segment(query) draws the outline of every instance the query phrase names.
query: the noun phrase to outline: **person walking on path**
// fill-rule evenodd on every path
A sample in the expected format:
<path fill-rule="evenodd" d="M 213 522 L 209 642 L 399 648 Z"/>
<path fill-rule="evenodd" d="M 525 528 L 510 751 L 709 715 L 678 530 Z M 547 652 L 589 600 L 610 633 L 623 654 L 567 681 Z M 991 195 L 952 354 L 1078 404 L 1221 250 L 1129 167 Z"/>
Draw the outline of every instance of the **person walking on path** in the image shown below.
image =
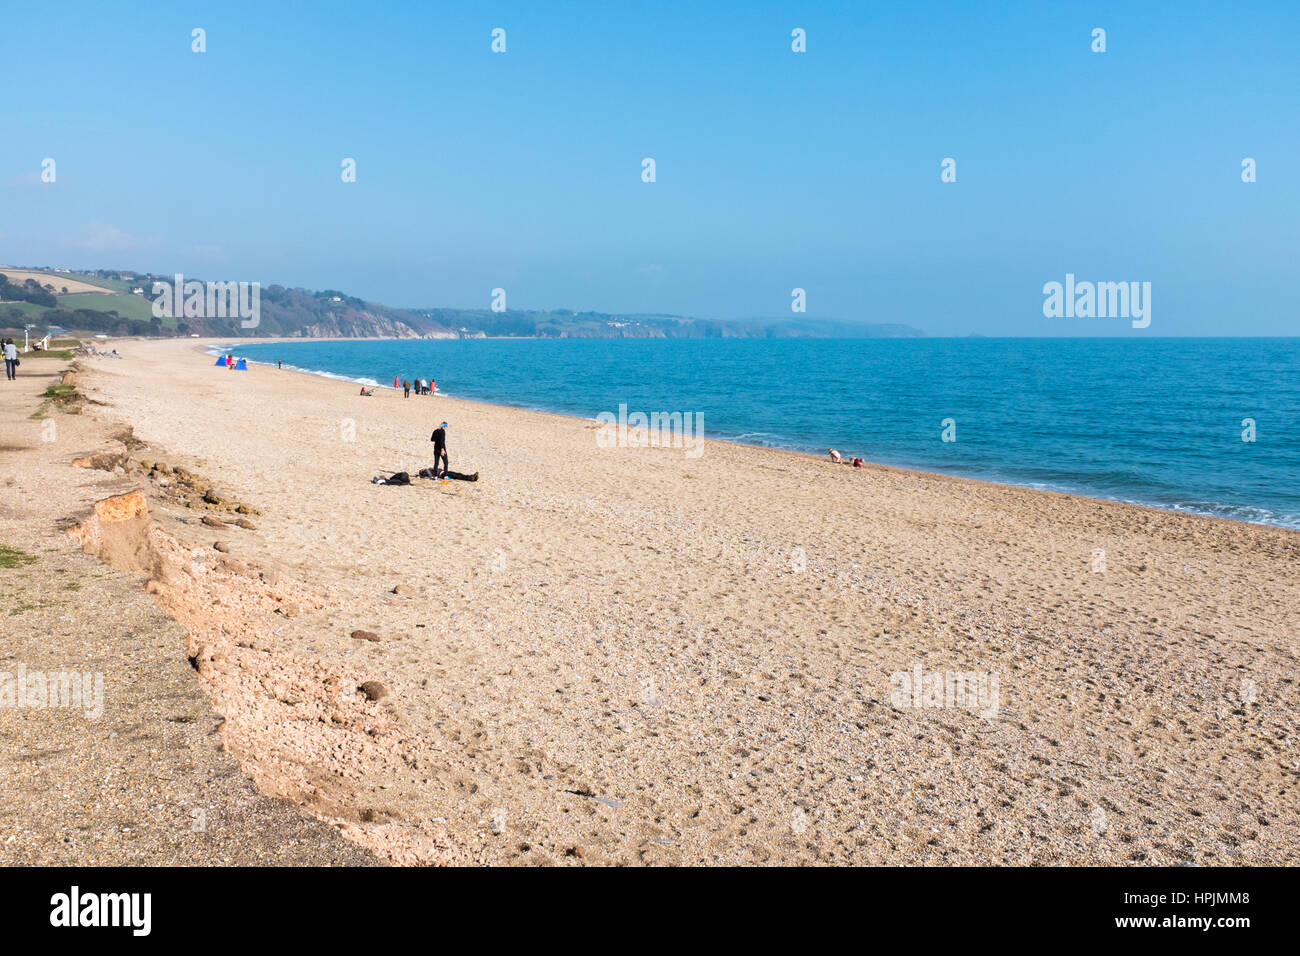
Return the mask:
<path fill-rule="evenodd" d="M 16 380 L 16 368 L 18 364 L 18 355 L 17 350 L 12 338 L 9 338 L 4 341 L 3 348 L 4 361 L 7 380 L 11 381 Z"/>

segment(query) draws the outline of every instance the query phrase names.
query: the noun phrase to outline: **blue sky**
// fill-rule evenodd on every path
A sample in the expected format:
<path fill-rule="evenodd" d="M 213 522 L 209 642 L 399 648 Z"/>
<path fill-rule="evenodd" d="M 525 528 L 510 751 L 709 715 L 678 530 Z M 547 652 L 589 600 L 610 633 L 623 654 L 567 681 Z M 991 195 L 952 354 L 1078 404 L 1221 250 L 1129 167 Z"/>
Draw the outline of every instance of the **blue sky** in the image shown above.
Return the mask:
<path fill-rule="evenodd" d="M 808 316 L 912 324 L 934 335 L 1295 335 L 1300 328 L 1300 3 L 577 4 L 12 4 L 0 40 L 0 82 L 6 91 L 0 152 L 0 263 L 181 271 L 196 277 L 339 289 L 390 305 L 487 307 L 493 287 L 506 288 L 509 307 L 676 313 L 725 318 L 790 316 L 791 288 L 807 289 Z M 1084 280 L 1152 282 L 1152 326 L 1139 332 L 1122 319 L 1044 319 L 1042 285 L 1070 272 Z M 939 181 L 944 157 L 957 160 L 957 183 Z M 1258 182 L 1241 182 L 1242 158 L 1257 160 Z M 191 53 L 192 28 L 206 29 L 207 53 Z M 340 181 L 343 158 L 356 158 L 357 183 Z M 44 157 L 57 161 L 56 183 L 39 182 Z M 506 29 L 507 53 L 490 52 L 494 27 Z M 793 28 L 807 31 L 807 53 L 790 51 Z M 642 158 L 656 159 L 657 182 L 641 182 Z M 1093 28 L 1106 29 L 1106 53 L 1091 52 Z"/>

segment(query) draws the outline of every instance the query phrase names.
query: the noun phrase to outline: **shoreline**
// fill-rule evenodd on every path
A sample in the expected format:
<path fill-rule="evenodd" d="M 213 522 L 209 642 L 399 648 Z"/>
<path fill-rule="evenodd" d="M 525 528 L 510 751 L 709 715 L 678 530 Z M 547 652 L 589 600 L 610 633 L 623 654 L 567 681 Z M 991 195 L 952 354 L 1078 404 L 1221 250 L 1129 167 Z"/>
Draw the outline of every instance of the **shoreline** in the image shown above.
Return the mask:
<path fill-rule="evenodd" d="M 946 478 L 1121 505 L 1171 514 L 1189 516 L 1233 523 L 1300 532 L 1300 526 L 1214 514 L 1201 510 L 1179 508 L 1119 497 L 1100 497 L 1081 490 L 1043 487 L 1017 482 L 1008 478 L 984 478 L 954 472 L 936 471 L 914 465 L 893 463 L 864 458 L 865 463 L 872 467 L 940 478 Z M 247 359 L 250 363 L 278 371 L 287 371 L 335 382 L 343 382 L 394 391 L 393 385 L 323 370 L 288 365 L 278 370 L 274 364 L 255 359 Z M 542 407 L 463 397 L 439 392 L 436 397 L 453 399 L 499 409 L 511 409 L 589 423 L 597 420 Z M 705 436 L 706 441 L 765 451 L 779 452 L 825 462 L 825 454 L 791 446 L 755 444 L 731 437 Z M 210 343 L 205 348 L 219 350 L 209 354 L 214 358 L 221 350 L 230 351 L 246 345 L 268 345 L 280 343 L 370 341 L 420 341 L 416 340 L 330 338 L 309 340 L 293 337 L 250 342 L 244 341 L 219 347 L 216 343 L 231 340 L 204 339 Z"/>
<path fill-rule="evenodd" d="M 148 584 L 156 603 L 183 625 L 198 678 L 225 719 L 220 737 L 264 793 L 298 805 L 388 863 L 600 864 L 729 863 L 973 864 L 1274 863 L 1296 861 L 1300 830 L 1294 754 L 1300 691 L 1296 685 L 1300 536 L 1296 532 L 879 466 L 857 471 L 799 454 L 711 441 L 699 460 L 662 448 L 597 450 L 590 421 L 446 398 L 436 407 L 451 423 L 452 468 L 482 472 L 478 483 L 370 485 L 377 470 L 411 470 L 426 459 L 430 408 L 384 390 L 365 400 L 316 375 L 209 374 L 206 354 L 165 342 L 134 346 L 124 361 L 89 359 L 82 377 L 94 417 L 132 426 L 146 456 L 201 473 L 219 501 L 248 502 L 253 528 L 212 528 L 206 499 L 181 503 L 171 482 L 135 466 L 117 484 L 145 489 L 164 570 Z M 898 681 L 920 673 L 922 683 L 966 674 L 980 682 L 979 700 L 899 693 Z"/>

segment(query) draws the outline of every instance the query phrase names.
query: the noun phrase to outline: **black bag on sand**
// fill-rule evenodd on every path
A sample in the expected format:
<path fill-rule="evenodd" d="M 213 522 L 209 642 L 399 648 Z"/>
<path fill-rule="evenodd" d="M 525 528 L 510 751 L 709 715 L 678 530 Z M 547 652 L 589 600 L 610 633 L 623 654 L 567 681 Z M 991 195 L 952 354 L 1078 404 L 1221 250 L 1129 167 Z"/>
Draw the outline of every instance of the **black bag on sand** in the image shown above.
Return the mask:
<path fill-rule="evenodd" d="M 385 483 L 389 485 L 410 485 L 410 478 L 408 472 L 397 472 L 388 478 Z"/>

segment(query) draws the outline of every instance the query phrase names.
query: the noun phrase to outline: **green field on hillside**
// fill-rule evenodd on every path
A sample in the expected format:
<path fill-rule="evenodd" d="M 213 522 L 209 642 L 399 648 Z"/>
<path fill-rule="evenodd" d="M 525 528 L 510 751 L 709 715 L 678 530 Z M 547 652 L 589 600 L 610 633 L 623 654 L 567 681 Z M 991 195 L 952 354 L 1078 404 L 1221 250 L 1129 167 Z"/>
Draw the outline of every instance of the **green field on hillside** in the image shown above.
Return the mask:
<path fill-rule="evenodd" d="M 57 297 L 60 306 L 69 309 L 81 308 L 104 312 L 115 311 L 122 316 L 143 321 L 150 321 L 152 317 L 152 301 L 146 297 L 134 295 L 104 295 L 91 293 L 62 295 Z M 164 317 L 162 321 L 165 327 L 174 328 L 176 323 L 174 318 Z"/>
<path fill-rule="evenodd" d="M 141 283 L 100 277 L 76 273 L 69 277 L 90 285 L 96 286 L 122 293 L 129 293 L 132 287 L 140 287 Z"/>
<path fill-rule="evenodd" d="M 42 306 L 26 302 L 0 302 L 0 315 L 5 315 L 10 309 L 16 309 L 29 317 L 38 317 L 45 312 L 49 310 L 49 306 Z"/>

